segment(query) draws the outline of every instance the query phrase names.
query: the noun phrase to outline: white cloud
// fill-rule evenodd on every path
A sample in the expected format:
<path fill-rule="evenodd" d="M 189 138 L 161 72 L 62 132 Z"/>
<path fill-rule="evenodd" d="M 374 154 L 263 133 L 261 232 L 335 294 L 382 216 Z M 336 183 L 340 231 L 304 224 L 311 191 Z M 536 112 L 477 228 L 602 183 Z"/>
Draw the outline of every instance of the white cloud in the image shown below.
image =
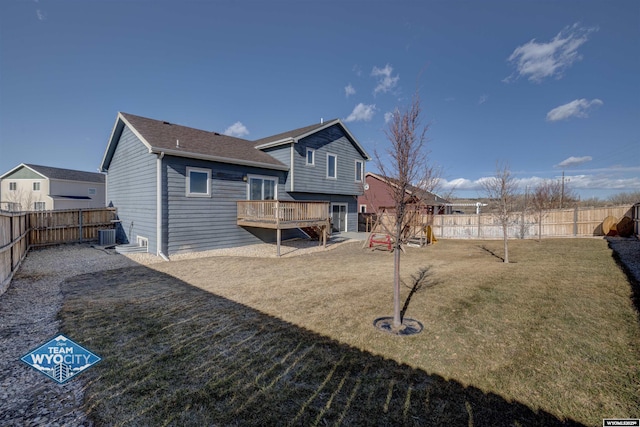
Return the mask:
<path fill-rule="evenodd" d="M 394 114 L 393 112 L 386 112 L 384 115 L 384 119 L 385 123 L 389 123 L 393 118 Z"/>
<path fill-rule="evenodd" d="M 249 132 L 247 128 L 239 121 L 229 127 L 223 132 L 225 135 L 237 137 L 243 137 L 249 134 Z"/>
<path fill-rule="evenodd" d="M 526 77 L 531 81 L 539 83 L 545 78 L 554 76 L 558 79 L 562 77 L 562 73 L 575 62 L 583 58 L 577 51 L 579 47 L 587 41 L 590 33 L 598 30 L 598 27 L 586 28 L 576 24 L 563 28 L 549 43 L 538 43 L 533 39 L 527 43 L 516 48 L 507 60 L 516 67 L 516 72 L 502 81 L 508 82 L 521 77 Z"/>
<path fill-rule="evenodd" d="M 45 21 L 46 19 L 46 14 L 43 10 L 39 9 L 37 9 L 36 12 L 37 17 L 39 21 Z"/>
<path fill-rule="evenodd" d="M 574 175 L 565 174 L 565 183 L 572 189 L 577 190 L 587 196 L 595 190 L 602 190 L 616 192 L 637 190 L 640 186 L 640 176 L 636 172 L 640 172 L 640 168 L 626 168 L 620 172 L 617 168 L 604 168 L 602 169 L 586 169 Z M 439 191 L 446 193 L 451 191 L 455 192 L 460 191 L 464 193 L 475 193 L 479 196 L 484 195 L 484 189 L 481 183 L 492 177 L 483 177 L 473 180 L 465 178 L 458 178 L 450 180 L 444 179 L 439 179 Z M 519 177 L 514 179 L 517 187 L 521 192 L 527 188 L 532 189 L 542 182 L 549 179 L 556 179 L 561 180 L 560 176 L 546 178 L 535 176 L 530 176 L 526 177 Z"/>
<path fill-rule="evenodd" d="M 591 161 L 593 157 L 589 156 L 577 157 L 572 156 L 553 166 L 557 168 L 571 167 L 583 164 Z"/>
<path fill-rule="evenodd" d="M 345 122 L 362 121 L 370 121 L 375 113 L 375 104 L 368 105 L 362 104 L 364 103 L 359 103 L 354 109 L 350 115 L 345 119 Z"/>
<path fill-rule="evenodd" d="M 399 80 L 399 75 L 392 76 L 393 68 L 388 64 L 383 68 L 379 68 L 374 66 L 372 71 L 371 76 L 378 78 L 378 83 L 374 90 L 374 94 L 381 92 L 385 93 L 389 91 L 394 88 L 397 84 Z"/>
<path fill-rule="evenodd" d="M 348 97 L 355 94 L 356 92 L 355 88 L 350 83 L 344 88 L 345 92 L 345 96 Z"/>
<path fill-rule="evenodd" d="M 583 98 L 584 99 L 577 99 L 566 104 L 557 107 L 551 110 L 547 113 L 546 120 L 552 122 L 567 119 L 573 117 L 585 118 L 588 117 L 587 110 L 595 106 L 599 106 L 604 103 L 599 99 L 588 100 Z"/>

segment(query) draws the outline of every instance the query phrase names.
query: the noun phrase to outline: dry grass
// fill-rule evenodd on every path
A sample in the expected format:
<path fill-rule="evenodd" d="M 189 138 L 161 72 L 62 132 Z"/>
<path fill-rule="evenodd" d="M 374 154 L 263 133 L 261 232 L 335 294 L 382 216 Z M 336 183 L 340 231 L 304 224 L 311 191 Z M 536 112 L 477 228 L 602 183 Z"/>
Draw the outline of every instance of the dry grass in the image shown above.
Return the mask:
<path fill-rule="evenodd" d="M 66 333 L 105 359 L 85 374 L 90 380 L 86 402 L 97 425 L 283 425 L 343 424 L 348 425 L 547 425 L 572 424 L 601 425 L 603 417 L 640 417 L 640 321 L 630 300 L 631 288 L 603 240 L 593 239 L 510 241 L 510 264 L 504 265 L 494 254 L 500 254 L 501 241 L 443 241 L 425 249 L 411 248 L 401 257 L 406 277 L 429 264 L 441 284 L 413 296 L 406 315 L 421 321 L 426 328 L 420 335 L 399 338 L 377 331 L 371 324 L 376 317 L 392 314 L 392 256 L 385 252 L 371 252 L 354 243 L 316 254 L 284 259 L 221 257 L 180 261 L 74 278 L 65 285 L 66 300 L 61 315 Z"/>

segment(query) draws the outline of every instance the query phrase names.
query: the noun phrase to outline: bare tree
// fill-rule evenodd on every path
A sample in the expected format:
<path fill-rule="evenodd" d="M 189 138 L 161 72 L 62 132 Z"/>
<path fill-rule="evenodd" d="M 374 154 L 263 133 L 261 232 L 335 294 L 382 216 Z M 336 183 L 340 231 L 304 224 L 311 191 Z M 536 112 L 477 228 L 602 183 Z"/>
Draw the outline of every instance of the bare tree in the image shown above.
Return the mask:
<path fill-rule="evenodd" d="M 497 218 L 502 227 L 504 248 L 504 262 L 509 264 L 508 247 L 508 227 L 515 210 L 515 203 L 517 196 L 517 184 L 510 170 L 508 163 L 503 163 L 497 162 L 495 175 L 482 181 L 482 186 L 486 194 L 489 199 L 498 203 L 498 207 L 496 211 L 493 215 Z"/>
<path fill-rule="evenodd" d="M 624 192 L 615 194 L 609 197 L 608 200 L 611 203 L 615 205 L 622 205 L 640 203 L 640 191 L 635 191 L 631 192 Z"/>
<path fill-rule="evenodd" d="M 17 207 L 19 211 L 28 211 L 34 209 L 34 202 L 40 200 L 34 198 L 33 192 L 27 190 L 23 187 L 21 187 L 16 190 L 12 190 L 7 193 L 6 197 L 9 204 L 11 206 Z"/>
<path fill-rule="evenodd" d="M 538 240 L 542 239 L 541 238 L 542 222 L 544 217 L 547 215 L 549 210 L 559 206 L 562 193 L 561 183 L 556 180 L 544 180 L 537 185 L 533 190 L 532 203 L 538 215 Z"/>
<path fill-rule="evenodd" d="M 421 103 L 417 91 L 413 98 L 411 104 L 405 109 L 396 109 L 385 131 L 387 137 L 391 144 L 390 148 L 386 152 L 389 158 L 385 162 L 378 151 L 374 151 L 376 165 L 383 175 L 392 179 L 395 185 L 388 186 L 395 210 L 394 239 L 393 247 L 394 251 L 394 308 L 393 327 L 398 330 L 402 325 L 402 314 L 400 304 L 400 261 L 401 247 L 403 243 L 403 230 L 407 217 L 407 205 L 411 202 L 410 186 L 416 186 L 428 191 L 432 191 L 437 183 L 438 179 L 438 170 L 430 164 L 426 147 L 426 136 L 429 126 L 421 124 Z"/>

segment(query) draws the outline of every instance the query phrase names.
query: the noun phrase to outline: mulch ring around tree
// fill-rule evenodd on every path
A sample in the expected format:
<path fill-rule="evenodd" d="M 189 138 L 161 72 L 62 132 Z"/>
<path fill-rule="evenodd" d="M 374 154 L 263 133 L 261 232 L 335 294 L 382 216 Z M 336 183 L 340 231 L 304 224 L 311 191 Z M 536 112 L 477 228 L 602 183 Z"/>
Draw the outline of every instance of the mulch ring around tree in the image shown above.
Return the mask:
<path fill-rule="evenodd" d="M 408 318 L 402 319 L 402 325 L 398 328 L 394 327 L 393 322 L 393 317 L 388 316 L 386 317 L 380 317 L 374 320 L 373 324 L 377 329 L 390 334 L 402 336 L 413 335 L 420 333 L 423 329 L 422 323 L 414 319 Z"/>

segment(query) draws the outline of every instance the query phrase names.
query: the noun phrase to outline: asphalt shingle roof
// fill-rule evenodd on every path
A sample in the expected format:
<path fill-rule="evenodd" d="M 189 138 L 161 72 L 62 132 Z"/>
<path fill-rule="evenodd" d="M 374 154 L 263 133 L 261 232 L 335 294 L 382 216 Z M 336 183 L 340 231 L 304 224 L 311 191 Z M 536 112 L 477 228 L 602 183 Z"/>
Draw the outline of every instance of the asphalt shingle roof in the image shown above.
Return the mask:
<path fill-rule="evenodd" d="M 193 155 L 222 158 L 233 160 L 254 162 L 281 167 L 286 167 L 285 165 L 271 156 L 255 148 L 253 143 L 247 140 L 184 126 L 125 113 L 120 113 L 148 143 L 156 149 L 183 153 L 185 157 Z"/>
<path fill-rule="evenodd" d="M 321 128 L 334 121 L 336 119 L 322 123 L 318 123 L 300 128 L 288 131 L 275 135 L 267 137 L 257 140 L 253 142 L 254 146 L 258 146 L 272 142 L 283 140 L 290 138 L 295 138 L 302 135 L 312 132 L 317 129 Z"/>

